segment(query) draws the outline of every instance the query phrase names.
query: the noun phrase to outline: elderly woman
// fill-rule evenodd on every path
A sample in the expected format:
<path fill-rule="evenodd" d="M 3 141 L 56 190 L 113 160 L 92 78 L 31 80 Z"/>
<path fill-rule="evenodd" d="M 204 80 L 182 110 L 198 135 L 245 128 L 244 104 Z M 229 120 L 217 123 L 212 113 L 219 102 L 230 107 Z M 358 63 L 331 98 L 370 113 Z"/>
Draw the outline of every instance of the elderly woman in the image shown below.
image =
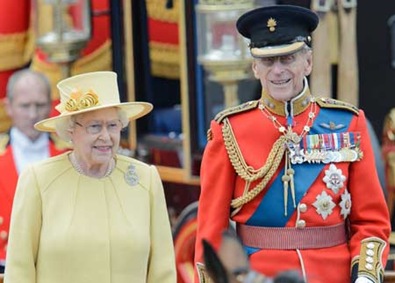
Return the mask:
<path fill-rule="evenodd" d="M 62 101 L 57 107 L 61 115 L 38 122 L 35 126 L 40 131 L 56 131 L 60 137 L 73 143 L 73 150 L 64 154 L 33 165 L 23 172 L 20 177 L 13 207 L 7 255 L 7 267 L 5 273 L 5 282 L 10 283 L 71 283 L 87 283 L 176 282 L 174 253 L 171 232 L 161 180 L 154 166 L 150 166 L 134 159 L 116 154 L 120 141 L 121 130 L 128 125 L 129 120 L 139 118 L 152 110 L 152 104 L 142 102 L 120 103 L 116 77 L 114 72 L 94 72 L 80 75 L 63 80 L 58 85 Z"/>

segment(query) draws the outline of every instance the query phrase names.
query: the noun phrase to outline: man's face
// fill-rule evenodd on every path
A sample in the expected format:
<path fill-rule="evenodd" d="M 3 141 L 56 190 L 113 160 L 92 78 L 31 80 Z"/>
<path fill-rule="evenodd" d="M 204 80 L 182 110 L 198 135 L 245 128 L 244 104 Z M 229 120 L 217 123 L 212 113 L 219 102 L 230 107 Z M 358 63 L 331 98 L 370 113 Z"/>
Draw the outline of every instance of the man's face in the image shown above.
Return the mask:
<path fill-rule="evenodd" d="M 253 63 L 252 67 L 255 77 L 260 80 L 262 87 L 270 96 L 279 101 L 287 101 L 298 95 L 303 89 L 303 78 L 311 73 L 312 67 L 312 56 L 311 51 L 303 50 L 292 54 L 281 56 L 260 58 L 256 58 Z"/>
<path fill-rule="evenodd" d="M 14 87 L 13 96 L 12 100 L 6 100 L 6 110 L 12 121 L 13 125 L 33 141 L 37 139 L 40 134 L 40 132 L 34 129 L 34 124 L 43 119 L 48 118 L 51 107 L 51 103 L 44 83 L 35 77 L 31 76 L 26 76 L 17 81 Z"/>

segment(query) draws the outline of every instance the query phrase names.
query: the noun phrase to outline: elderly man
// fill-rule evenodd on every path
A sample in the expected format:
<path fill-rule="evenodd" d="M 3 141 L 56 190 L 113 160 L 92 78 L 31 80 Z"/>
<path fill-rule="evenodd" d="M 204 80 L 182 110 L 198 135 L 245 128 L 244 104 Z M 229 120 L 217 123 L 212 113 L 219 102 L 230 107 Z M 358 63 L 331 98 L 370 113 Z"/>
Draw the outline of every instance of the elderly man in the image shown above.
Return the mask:
<path fill-rule="evenodd" d="M 206 282 L 203 258 L 202 239 L 208 240 L 214 247 L 219 248 L 222 231 L 228 228 L 230 218 L 236 223 L 236 230 L 249 256 L 251 267 L 261 273 L 272 276 L 283 270 L 299 270 L 307 283 L 338 282 L 381 282 L 389 248 L 388 241 L 390 230 L 389 214 L 374 164 L 374 157 L 364 112 L 349 104 L 329 98 L 316 98 L 310 92 L 307 78 L 312 70 L 311 34 L 317 26 L 319 20 L 316 14 L 309 10 L 298 6 L 280 5 L 255 9 L 241 16 L 237 23 L 237 30 L 250 41 L 250 51 L 254 59 L 252 66 L 253 73 L 262 85 L 262 98 L 223 111 L 212 121 L 208 134 L 208 143 L 203 156 L 201 171 L 201 191 L 198 213 L 198 228 L 196 244 L 196 281 Z"/>
<path fill-rule="evenodd" d="M 19 173 L 29 164 L 63 152 L 66 148 L 66 143 L 62 142 L 56 137 L 38 131 L 34 129 L 34 124 L 39 121 L 48 117 L 51 109 L 51 95 L 49 82 L 43 74 L 28 69 L 24 69 L 14 73 L 8 81 L 6 98 L 5 103 L 7 113 L 12 121 L 12 126 L 8 133 L 0 134 L 0 246 L 0 273 L 4 272 L 5 261 L 9 226 L 12 203 Z"/>

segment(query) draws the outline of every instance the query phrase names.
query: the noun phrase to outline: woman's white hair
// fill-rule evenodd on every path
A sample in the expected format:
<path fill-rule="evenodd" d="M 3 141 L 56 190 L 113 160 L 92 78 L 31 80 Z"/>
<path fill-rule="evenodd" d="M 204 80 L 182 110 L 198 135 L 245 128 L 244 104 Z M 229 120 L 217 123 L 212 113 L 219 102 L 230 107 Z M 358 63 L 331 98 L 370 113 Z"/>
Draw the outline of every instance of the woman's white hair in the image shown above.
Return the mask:
<path fill-rule="evenodd" d="M 70 130 L 72 130 L 75 124 L 75 119 L 78 114 L 77 115 L 73 115 L 67 116 L 58 120 L 55 125 L 55 129 L 58 136 L 63 140 L 69 142 L 71 141 Z M 118 116 L 123 128 L 126 128 L 130 122 L 128 118 L 127 113 L 119 108 L 117 108 L 118 112 Z"/>

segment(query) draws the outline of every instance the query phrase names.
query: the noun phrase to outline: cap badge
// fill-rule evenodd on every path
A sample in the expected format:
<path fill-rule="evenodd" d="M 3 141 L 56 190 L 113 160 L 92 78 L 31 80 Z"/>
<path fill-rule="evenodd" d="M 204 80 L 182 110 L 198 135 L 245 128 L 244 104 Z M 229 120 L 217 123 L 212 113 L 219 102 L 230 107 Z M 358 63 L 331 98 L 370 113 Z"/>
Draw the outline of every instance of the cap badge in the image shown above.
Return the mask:
<path fill-rule="evenodd" d="M 267 27 L 268 27 L 270 32 L 274 32 L 276 28 L 277 24 L 276 20 L 272 18 L 269 18 L 267 22 Z"/>
<path fill-rule="evenodd" d="M 80 90 L 75 90 L 75 91 L 71 93 L 70 97 L 67 102 L 66 100 L 65 106 L 65 110 L 69 111 L 70 112 L 81 110 L 95 106 L 99 104 L 99 100 L 97 94 L 93 91 L 91 90 L 83 94 Z"/>

